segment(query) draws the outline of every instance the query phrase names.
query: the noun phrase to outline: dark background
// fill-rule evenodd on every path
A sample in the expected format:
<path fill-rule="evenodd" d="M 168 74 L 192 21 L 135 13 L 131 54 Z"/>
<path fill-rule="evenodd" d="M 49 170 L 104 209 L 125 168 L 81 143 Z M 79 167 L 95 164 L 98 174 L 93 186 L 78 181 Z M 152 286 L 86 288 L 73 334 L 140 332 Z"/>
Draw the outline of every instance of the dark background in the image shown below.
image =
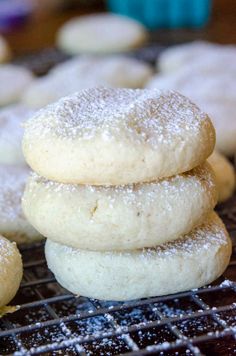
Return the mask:
<path fill-rule="evenodd" d="M 101 0 L 88 0 L 69 8 L 59 9 L 57 10 L 43 9 L 36 11 L 26 24 L 5 34 L 15 55 L 19 55 L 37 51 L 47 47 L 53 47 L 55 40 L 55 34 L 57 30 L 65 21 L 74 16 L 92 12 L 101 11 L 105 11 L 105 2 Z M 161 29 L 152 34 L 151 41 L 156 43 L 165 44 L 179 43 L 196 39 L 202 39 L 227 44 L 232 43 L 236 43 L 236 0 L 213 0 L 213 6 L 211 18 L 207 26 L 202 29 L 196 30 L 183 29 L 173 30 Z"/>

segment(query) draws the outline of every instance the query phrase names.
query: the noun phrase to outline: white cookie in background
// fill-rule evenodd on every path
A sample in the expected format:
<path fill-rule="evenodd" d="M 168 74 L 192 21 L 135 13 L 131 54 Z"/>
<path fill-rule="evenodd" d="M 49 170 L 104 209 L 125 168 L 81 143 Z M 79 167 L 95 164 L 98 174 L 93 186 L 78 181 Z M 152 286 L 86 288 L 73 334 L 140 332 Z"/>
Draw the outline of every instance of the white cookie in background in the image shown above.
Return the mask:
<path fill-rule="evenodd" d="M 210 163 L 215 173 L 217 186 L 218 188 L 218 202 L 220 203 L 225 201 L 230 198 L 233 194 L 235 189 L 235 171 L 233 166 L 226 157 L 215 151 L 214 151 L 212 155 L 208 158 L 208 162 Z"/>
<path fill-rule="evenodd" d="M 6 165 L 0 164 L 0 234 L 17 243 L 28 242 L 41 239 L 42 237 L 28 222 L 25 217 L 23 213 L 21 205 L 21 201 L 25 186 L 27 178 L 29 174 L 29 169 L 25 167 L 16 166 L 12 165 Z"/>
<path fill-rule="evenodd" d="M 96 14 L 86 15 L 74 18 L 65 23 L 59 30 L 56 41 L 59 48 L 67 53 L 74 55 L 81 53 L 89 53 L 104 54 L 121 52 L 131 50 L 144 44 L 148 37 L 148 33 L 141 23 L 127 17 L 122 16 L 109 13 Z"/>
<path fill-rule="evenodd" d="M 95 186 L 62 184 L 47 180 L 34 173 L 29 177 L 22 201 L 23 210 L 29 222 L 45 236 L 56 242 L 82 249 L 106 251 L 115 250 L 129 250 L 147 247 L 152 247 L 178 238 L 182 235 L 189 232 L 203 221 L 216 204 L 217 200 L 217 192 L 215 184 L 215 178 L 211 168 L 207 163 L 186 173 L 154 182 L 131 185 L 106 187 L 102 186 Z"/>
<path fill-rule="evenodd" d="M 0 308 L 8 304 L 14 297 L 16 293 L 19 288 L 20 284 L 23 274 L 23 268 L 21 256 L 17 248 L 15 243 L 11 242 L 2 236 L 0 236 L 0 287 L 1 285 L 0 292 Z"/>
<path fill-rule="evenodd" d="M 86 55 L 75 57 L 63 63 L 57 65 L 51 70 L 50 74 L 57 75 L 65 74 L 77 75 L 77 77 L 86 83 L 86 81 L 94 83 L 98 85 L 100 80 L 108 85 L 116 87 L 139 88 L 143 87 L 153 74 L 153 70 L 151 66 L 145 62 L 134 58 L 123 55 L 117 55 L 98 56 L 90 55 Z"/>
<path fill-rule="evenodd" d="M 74 93 L 80 90 L 92 87 L 104 86 L 113 87 L 142 88 L 151 77 L 152 73 L 152 68 L 147 64 L 139 60 L 123 56 L 114 56 L 101 57 L 89 56 L 82 56 L 74 58 L 56 66 L 52 69 L 48 75 L 34 80 L 23 95 L 22 102 L 31 107 L 40 108 L 48 104 L 56 101 L 63 97 Z"/>
<path fill-rule="evenodd" d="M 201 98 L 196 98 L 195 102 L 204 110 L 208 113 L 213 123 L 216 130 L 216 149 L 224 155 L 229 157 L 233 157 L 236 149 L 236 112 L 236 94 L 234 98 L 226 97 L 218 98 L 217 100 L 213 99 Z"/>
<path fill-rule="evenodd" d="M 23 67 L 17 65 L 9 64 L 1 64 L 0 67 L 0 107 L 15 103 L 20 100 L 23 92 L 29 85 L 33 80 L 33 76 L 31 72 L 27 69 Z"/>
<path fill-rule="evenodd" d="M 42 109 L 26 122 L 23 140 L 23 151 L 27 162 L 33 170 L 40 175 L 49 179 L 64 183 L 99 185 L 118 185 L 151 181 L 175 175 L 192 169 L 205 161 L 212 152 L 215 144 L 215 131 L 210 120 L 207 115 L 185 97 L 173 91 L 166 91 L 139 89 L 90 88 L 61 99 L 57 102 Z"/>
<path fill-rule="evenodd" d="M 112 251 L 108 252 L 89 251 L 76 249 L 47 240 L 45 249 L 46 259 L 50 270 L 54 273 L 57 280 L 63 287 L 78 295 L 105 300 L 116 300 L 120 301 L 171 294 L 203 286 L 213 281 L 223 273 L 229 262 L 232 248 L 230 239 L 223 223 L 216 213 L 212 212 L 203 224 L 188 234 L 175 241 L 167 243 L 152 249 L 134 250 L 127 252 Z"/>
<path fill-rule="evenodd" d="M 0 109 L 0 164 L 7 164 L 26 165 L 25 160 L 22 151 L 22 146 L 23 130 L 22 123 L 32 115 L 33 115 L 34 111 L 20 104 L 16 104 L 6 107 Z"/>
<path fill-rule="evenodd" d="M 227 156 L 233 156 L 236 150 L 236 114 L 236 83 L 234 79 L 236 76 L 236 52 L 234 57 L 227 54 L 223 54 L 218 57 L 217 61 L 211 61 L 211 58 L 207 58 L 191 65 L 187 66 L 175 73 L 171 74 L 157 74 L 146 84 L 147 88 L 152 89 L 156 88 L 164 90 L 170 89 L 175 90 L 187 96 L 209 115 L 216 129 L 216 149 Z"/>
<path fill-rule="evenodd" d="M 205 41 L 194 41 L 192 42 L 176 45 L 171 46 L 161 52 L 157 60 L 157 68 L 160 72 L 165 73 L 172 73 L 176 71 L 180 70 L 187 65 L 197 62 L 199 60 L 203 60 L 209 57 L 214 60 L 217 60 L 218 56 L 222 54 L 227 52 L 231 55 L 235 55 L 236 50 L 236 46 L 227 45 L 221 45 Z"/>
<path fill-rule="evenodd" d="M 236 96 L 235 91 L 235 85 L 234 76 L 236 76 L 236 46 L 234 50 L 228 52 L 221 51 L 217 57 L 207 56 L 182 67 L 178 71 L 171 73 L 159 73 L 153 76 L 147 84 L 147 88 L 159 88 L 176 90 L 181 91 L 190 97 L 197 97 L 222 100 L 226 97 L 233 98 Z"/>
<path fill-rule="evenodd" d="M 11 55 L 11 51 L 9 46 L 7 42 L 4 37 L 0 35 L 0 63 L 3 63 L 10 59 Z"/>

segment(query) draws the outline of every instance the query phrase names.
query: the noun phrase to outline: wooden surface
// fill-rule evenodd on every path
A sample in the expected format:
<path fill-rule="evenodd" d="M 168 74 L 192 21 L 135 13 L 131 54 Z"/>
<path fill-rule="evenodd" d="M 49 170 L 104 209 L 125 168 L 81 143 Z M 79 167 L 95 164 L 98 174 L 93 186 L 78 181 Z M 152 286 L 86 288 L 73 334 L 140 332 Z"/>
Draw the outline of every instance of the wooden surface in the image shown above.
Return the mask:
<path fill-rule="evenodd" d="M 152 36 L 152 38 L 155 42 L 167 44 L 182 42 L 197 39 L 203 39 L 223 43 L 236 43 L 236 0 L 213 0 L 213 9 L 211 19 L 209 23 L 205 28 L 198 30 L 157 30 Z M 18 55 L 40 50 L 44 48 L 53 46 L 55 42 L 55 35 L 59 27 L 68 19 L 74 16 L 89 12 L 88 9 L 82 9 L 78 9 L 59 11 L 55 11 L 52 13 L 43 13 L 37 14 L 25 25 L 11 32 L 6 34 L 6 36 L 12 48 L 15 55 Z M 103 9 L 102 5 L 93 9 L 93 11 L 102 11 Z"/>

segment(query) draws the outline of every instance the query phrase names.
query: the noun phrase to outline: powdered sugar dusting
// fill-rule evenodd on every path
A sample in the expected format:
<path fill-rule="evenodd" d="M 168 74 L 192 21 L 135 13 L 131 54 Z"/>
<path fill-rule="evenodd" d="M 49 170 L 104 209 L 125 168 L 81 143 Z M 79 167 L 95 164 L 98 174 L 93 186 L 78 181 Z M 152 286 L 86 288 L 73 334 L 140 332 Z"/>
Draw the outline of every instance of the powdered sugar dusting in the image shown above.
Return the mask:
<path fill-rule="evenodd" d="M 109 201 L 109 207 L 112 209 L 117 198 L 121 199 L 125 204 L 143 207 L 143 200 L 148 204 L 154 204 L 157 198 L 157 194 L 161 192 L 169 196 L 176 196 L 176 194 L 181 195 L 182 192 L 186 192 L 187 187 L 193 187 L 197 195 L 201 191 L 212 197 L 212 189 L 215 184 L 213 175 L 208 165 L 205 164 L 198 167 L 189 172 L 171 177 L 166 179 L 161 179 L 156 182 L 132 184 L 116 186 L 97 186 L 87 185 L 65 184 L 52 181 L 40 176 L 34 172 L 31 173 L 28 187 L 30 194 L 34 194 L 36 185 L 42 186 L 45 190 L 44 199 L 51 199 L 52 194 L 78 193 L 82 190 L 86 189 L 88 193 L 100 194 Z M 166 209 L 168 204 L 166 200 Z"/>
<path fill-rule="evenodd" d="M 65 140 L 83 139 L 84 140 L 92 140 L 95 136 L 100 135 L 104 141 L 122 138 L 140 143 L 150 144 L 154 147 L 160 143 L 167 143 L 176 138 L 184 141 L 187 133 L 194 136 L 199 134 L 201 127 L 207 119 L 207 115 L 203 113 L 200 109 L 183 96 L 173 91 L 162 91 L 156 90 L 96 88 L 87 89 L 60 100 L 56 103 L 49 106 L 41 110 L 32 118 L 26 123 L 25 136 L 31 138 L 36 136 L 55 137 Z"/>
<path fill-rule="evenodd" d="M 0 273 L 3 273 L 4 269 L 7 268 L 9 257 L 13 255 L 15 252 L 15 243 L 12 243 L 10 242 L 6 239 L 0 236 Z"/>

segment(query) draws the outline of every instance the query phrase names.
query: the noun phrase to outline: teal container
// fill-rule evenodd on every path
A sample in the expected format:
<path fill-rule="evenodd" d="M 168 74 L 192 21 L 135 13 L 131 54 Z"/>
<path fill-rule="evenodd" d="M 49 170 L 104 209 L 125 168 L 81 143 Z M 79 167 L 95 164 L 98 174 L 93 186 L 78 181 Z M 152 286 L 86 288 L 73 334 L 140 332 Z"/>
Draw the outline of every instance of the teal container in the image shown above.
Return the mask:
<path fill-rule="evenodd" d="M 195 28 L 204 26 L 208 21 L 211 12 L 212 0 L 107 0 L 109 10 L 115 13 L 130 17 L 136 19 L 150 29 L 163 28 L 171 28 L 188 27 Z"/>

